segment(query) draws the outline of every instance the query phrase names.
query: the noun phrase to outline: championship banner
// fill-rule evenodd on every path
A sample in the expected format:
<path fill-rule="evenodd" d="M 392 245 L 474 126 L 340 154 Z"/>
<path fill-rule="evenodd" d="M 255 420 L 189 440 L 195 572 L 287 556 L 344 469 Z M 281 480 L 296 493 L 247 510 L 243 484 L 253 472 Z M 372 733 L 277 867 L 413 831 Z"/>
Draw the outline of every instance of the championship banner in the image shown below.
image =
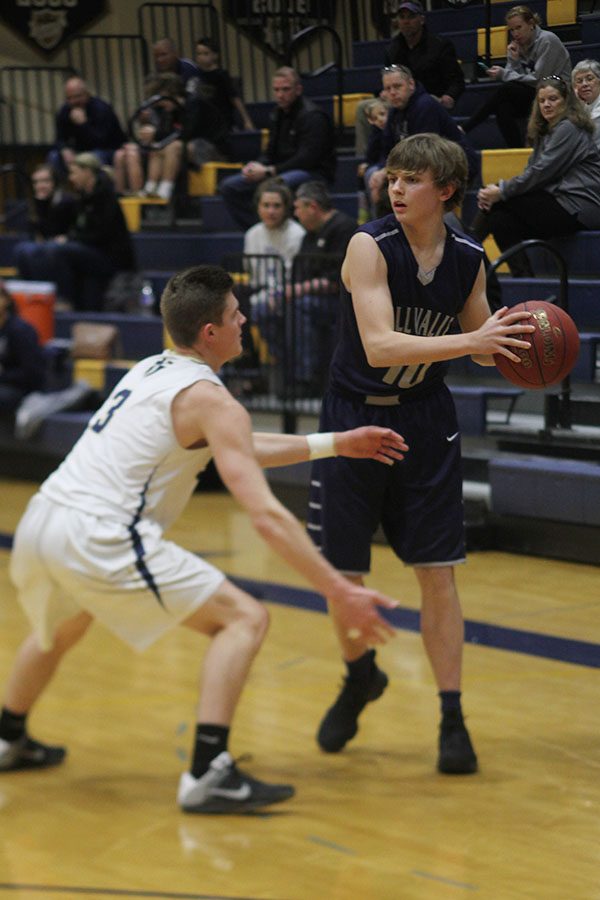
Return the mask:
<path fill-rule="evenodd" d="M 107 0 L 0 0 L 0 20 L 44 54 L 50 55 L 56 51 L 66 42 L 107 11 Z"/>

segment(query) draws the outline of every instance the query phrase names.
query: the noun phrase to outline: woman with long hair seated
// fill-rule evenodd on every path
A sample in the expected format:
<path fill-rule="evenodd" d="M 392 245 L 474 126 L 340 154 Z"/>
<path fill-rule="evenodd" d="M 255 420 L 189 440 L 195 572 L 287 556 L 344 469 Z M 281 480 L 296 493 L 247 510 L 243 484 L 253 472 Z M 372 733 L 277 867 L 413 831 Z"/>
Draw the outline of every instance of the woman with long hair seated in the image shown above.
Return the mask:
<path fill-rule="evenodd" d="M 473 224 L 473 233 L 481 241 L 491 232 L 502 253 L 522 241 L 533 238 L 546 239 L 573 234 L 579 230 L 600 228 L 600 152 L 594 140 L 594 127 L 588 111 L 577 99 L 570 84 L 557 76 L 547 76 L 537 83 L 535 99 L 528 125 L 528 138 L 533 147 L 532 155 L 523 173 L 506 180 L 484 186 L 478 191 L 478 206 L 480 211 Z M 527 277 L 532 275 L 527 259 L 520 253 L 508 261 L 513 275 Z"/>

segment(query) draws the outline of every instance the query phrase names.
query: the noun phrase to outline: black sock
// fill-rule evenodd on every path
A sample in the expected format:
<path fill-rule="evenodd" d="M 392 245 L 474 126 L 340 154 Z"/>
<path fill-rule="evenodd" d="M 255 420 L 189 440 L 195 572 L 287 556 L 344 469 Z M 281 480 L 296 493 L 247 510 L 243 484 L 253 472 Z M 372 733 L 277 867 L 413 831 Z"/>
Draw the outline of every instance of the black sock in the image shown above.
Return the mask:
<path fill-rule="evenodd" d="M 370 650 L 354 661 L 346 661 L 346 665 L 349 679 L 353 681 L 364 682 L 368 681 L 372 673 L 376 667 L 375 660 L 375 650 Z"/>
<path fill-rule="evenodd" d="M 458 717 L 462 718 L 461 697 L 461 691 L 440 691 L 439 695 L 441 703 L 441 712 L 443 717 L 449 714 L 454 718 Z"/>
<path fill-rule="evenodd" d="M 0 738 L 9 742 L 13 742 L 24 736 L 26 729 L 26 722 L 27 714 L 18 714 L 10 712 L 6 707 L 3 707 L 0 713 Z"/>
<path fill-rule="evenodd" d="M 212 761 L 221 753 L 227 750 L 230 727 L 225 726 L 206 724 L 198 724 L 196 728 L 196 734 L 191 769 L 191 774 L 197 779 L 207 771 Z"/>

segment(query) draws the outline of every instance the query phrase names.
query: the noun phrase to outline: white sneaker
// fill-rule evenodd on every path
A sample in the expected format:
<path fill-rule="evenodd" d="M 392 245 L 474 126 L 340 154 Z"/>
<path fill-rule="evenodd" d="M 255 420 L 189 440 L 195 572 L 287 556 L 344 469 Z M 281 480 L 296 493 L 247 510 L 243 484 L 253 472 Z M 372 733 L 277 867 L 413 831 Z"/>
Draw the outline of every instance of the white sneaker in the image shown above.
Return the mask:
<path fill-rule="evenodd" d="M 177 797 L 178 802 L 184 812 L 217 814 L 242 813 L 285 800 L 293 796 L 296 790 L 290 785 L 273 785 L 252 778 L 238 769 L 231 755 L 225 751 L 213 760 L 208 771 L 197 780 L 188 772 L 183 773 L 180 779 Z"/>

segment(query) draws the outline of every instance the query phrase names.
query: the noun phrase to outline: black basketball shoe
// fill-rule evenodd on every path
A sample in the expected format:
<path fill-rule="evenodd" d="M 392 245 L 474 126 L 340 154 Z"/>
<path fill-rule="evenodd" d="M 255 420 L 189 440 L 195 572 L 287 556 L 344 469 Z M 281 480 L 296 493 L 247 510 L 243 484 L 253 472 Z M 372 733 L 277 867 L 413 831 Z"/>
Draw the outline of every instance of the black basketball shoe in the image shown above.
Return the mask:
<path fill-rule="evenodd" d="M 341 692 L 322 720 L 317 735 L 317 741 L 322 750 L 332 753 L 339 752 L 358 732 L 358 718 L 366 704 L 380 698 L 388 684 L 388 676 L 373 663 L 373 668 L 367 681 L 353 679 L 346 675 Z"/>
<path fill-rule="evenodd" d="M 471 774 L 477 772 L 478 768 L 477 758 L 472 745 L 469 734 L 465 726 L 462 713 L 458 712 L 446 713 L 443 717 L 440 727 L 439 744 L 438 771 L 445 774 Z"/>
<path fill-rule="evenodd" d="M 295 790 L 291 785 L 266 783 L 253 778 L 239 769 L 229 753 L 225 750 L 213 760 L 207 772 L 198 778 L 186 771 L 181 776 L 178 792 L 178 802 L 184 812 L 200 814 L 232 814 L 247 813 L 263 807 L 287 800 L 295 794 Z"/>
<path fill-rule="evenodd" d="M 10 771 L 24 769 L 43 768 L 57 765 L 63 762 L 67 752 L 65 747 L 45 745 L 31 738 L 26 734 L 20 739 L 10 742 L 0 739 L 0 773 Z"/>

